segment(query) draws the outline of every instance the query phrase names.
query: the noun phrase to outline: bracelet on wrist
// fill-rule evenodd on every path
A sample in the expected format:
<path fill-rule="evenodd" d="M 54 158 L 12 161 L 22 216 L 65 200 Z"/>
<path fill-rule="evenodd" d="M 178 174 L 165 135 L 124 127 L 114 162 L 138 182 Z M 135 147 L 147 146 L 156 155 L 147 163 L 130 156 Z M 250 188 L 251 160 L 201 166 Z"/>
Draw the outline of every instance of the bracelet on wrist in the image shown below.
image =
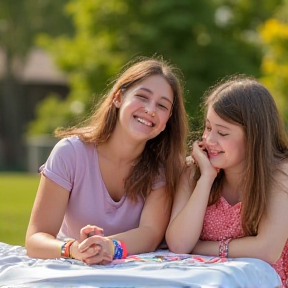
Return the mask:
<path fill-rule="evenodd" d="M 229 254 L 229 242 L 233 239 L 229 238 L 227 239 L 223 239 L 220 241 L 219 242 L 219 257 L 222 258 L 228 258 Z"/>
<path fill-rule="evenodd" d="M 72 253 L 71 255 L 70 249 L 71 245 L 77 240 L 72 239 L 71 240 L 65 241 L 63 245 L 61 247 L 61 257 L 70 258 L 72 258 Z"/>
<path fill-rule="evenodd" d="M 123 241 L 119 241 L 115 239 L 112 239 L 112 240 L 114 247 L 114 251 L 113 260 L 118 259 L 124 259 L 128 256 L 128 252 L 125 243 Z"/>

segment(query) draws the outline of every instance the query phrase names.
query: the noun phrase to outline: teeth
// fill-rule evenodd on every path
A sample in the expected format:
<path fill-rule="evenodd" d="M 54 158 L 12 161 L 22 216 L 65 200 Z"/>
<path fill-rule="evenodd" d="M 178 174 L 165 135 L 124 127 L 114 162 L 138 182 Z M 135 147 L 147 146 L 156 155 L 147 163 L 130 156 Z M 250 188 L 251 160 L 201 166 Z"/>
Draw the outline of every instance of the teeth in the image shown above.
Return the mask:
<path fill-rule="evenodd" d="M 146 125 L 152 127 L 152 123 L 150 122 L 148 122 L 141 118 L 137 118 L 137 121 Z"/>
<path fill-rule="evenodd" d="M 210 150 L 210 153 L 215 154 L 219 154 L 221 151 Z"/>

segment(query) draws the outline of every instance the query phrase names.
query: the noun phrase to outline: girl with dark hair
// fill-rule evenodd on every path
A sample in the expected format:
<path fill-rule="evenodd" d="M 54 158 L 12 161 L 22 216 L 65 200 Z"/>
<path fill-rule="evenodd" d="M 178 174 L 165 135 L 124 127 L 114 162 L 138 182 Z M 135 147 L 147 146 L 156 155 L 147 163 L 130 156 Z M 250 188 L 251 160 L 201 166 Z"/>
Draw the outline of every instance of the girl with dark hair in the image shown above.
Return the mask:
<path fill-rule="evenodd" d="M 194 142 L 190 162 L 186 166 L 178 186 L 170 222 L 166 234 L 166 241 L 171 251 L 178 253 L 188 253 L 208 255 L 214 255 L 222 257 L 246 257 L 259 258 L 271 264 L 281 277 L 283 283 L 288 287 L 288 168 L 288 141 L 284 124 L 280 118 L 276 105 L 269 91 L 257 81 L 251 77 L 239 76 L 230 79 L 213 88 L 206 98 L 205 104 L 206 112 L 205 127 L 201 141 Z"/>
<path fill-rule="evenodd" d="M 41 179 L 26 235 L 26 248 L 29 257 L 44 258 L 70 257 L 78 259 L 88 264 L 108 263 L 114 259 L 123 258 L 130 254 L 154 251 L 163 238 L 169 221 L 173 192 L 178 181 L 186 150 L 185 144 L 188 127 L 184 105 L 179 71 L 161 59 L 149 58 L 134 62 L 122 72 L 93 114 L 85 123 L 79 126 L 55 131 L 57 136 L 62 138 L 54 148 L 46 163 L 41 168 Z"/>

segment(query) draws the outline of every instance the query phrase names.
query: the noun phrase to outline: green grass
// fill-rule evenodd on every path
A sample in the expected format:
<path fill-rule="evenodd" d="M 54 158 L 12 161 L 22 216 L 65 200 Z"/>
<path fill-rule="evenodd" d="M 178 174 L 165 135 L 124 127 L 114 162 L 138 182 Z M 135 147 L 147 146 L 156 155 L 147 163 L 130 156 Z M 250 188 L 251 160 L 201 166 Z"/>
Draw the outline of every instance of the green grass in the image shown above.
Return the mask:
<path fill-rule="evenodd" d="M 0 173 L 0 242 L 4 242 L 13 245 L 19 245 L 24 246 L 25 240 L 25 235 L 31 211 L 35 197 L 40 178 L 40 176 L 36 174 L 14 173 Z"/>

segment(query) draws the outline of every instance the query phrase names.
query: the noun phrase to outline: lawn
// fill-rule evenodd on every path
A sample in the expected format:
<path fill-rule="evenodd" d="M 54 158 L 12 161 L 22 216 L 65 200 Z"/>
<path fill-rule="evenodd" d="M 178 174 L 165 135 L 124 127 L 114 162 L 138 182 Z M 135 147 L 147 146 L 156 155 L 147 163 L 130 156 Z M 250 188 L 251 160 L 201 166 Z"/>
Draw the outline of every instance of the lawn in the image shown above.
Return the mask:
<path fill-rule="evenodd" d="M 14 173 L 0 173 L 0 242 L 4 242 L 13 245 L 19 245 L 24 246 L 25 236 L 26 231 L 32 207 L 36 193 L 40 177 L 40 176 L 36 174 Z"/>

